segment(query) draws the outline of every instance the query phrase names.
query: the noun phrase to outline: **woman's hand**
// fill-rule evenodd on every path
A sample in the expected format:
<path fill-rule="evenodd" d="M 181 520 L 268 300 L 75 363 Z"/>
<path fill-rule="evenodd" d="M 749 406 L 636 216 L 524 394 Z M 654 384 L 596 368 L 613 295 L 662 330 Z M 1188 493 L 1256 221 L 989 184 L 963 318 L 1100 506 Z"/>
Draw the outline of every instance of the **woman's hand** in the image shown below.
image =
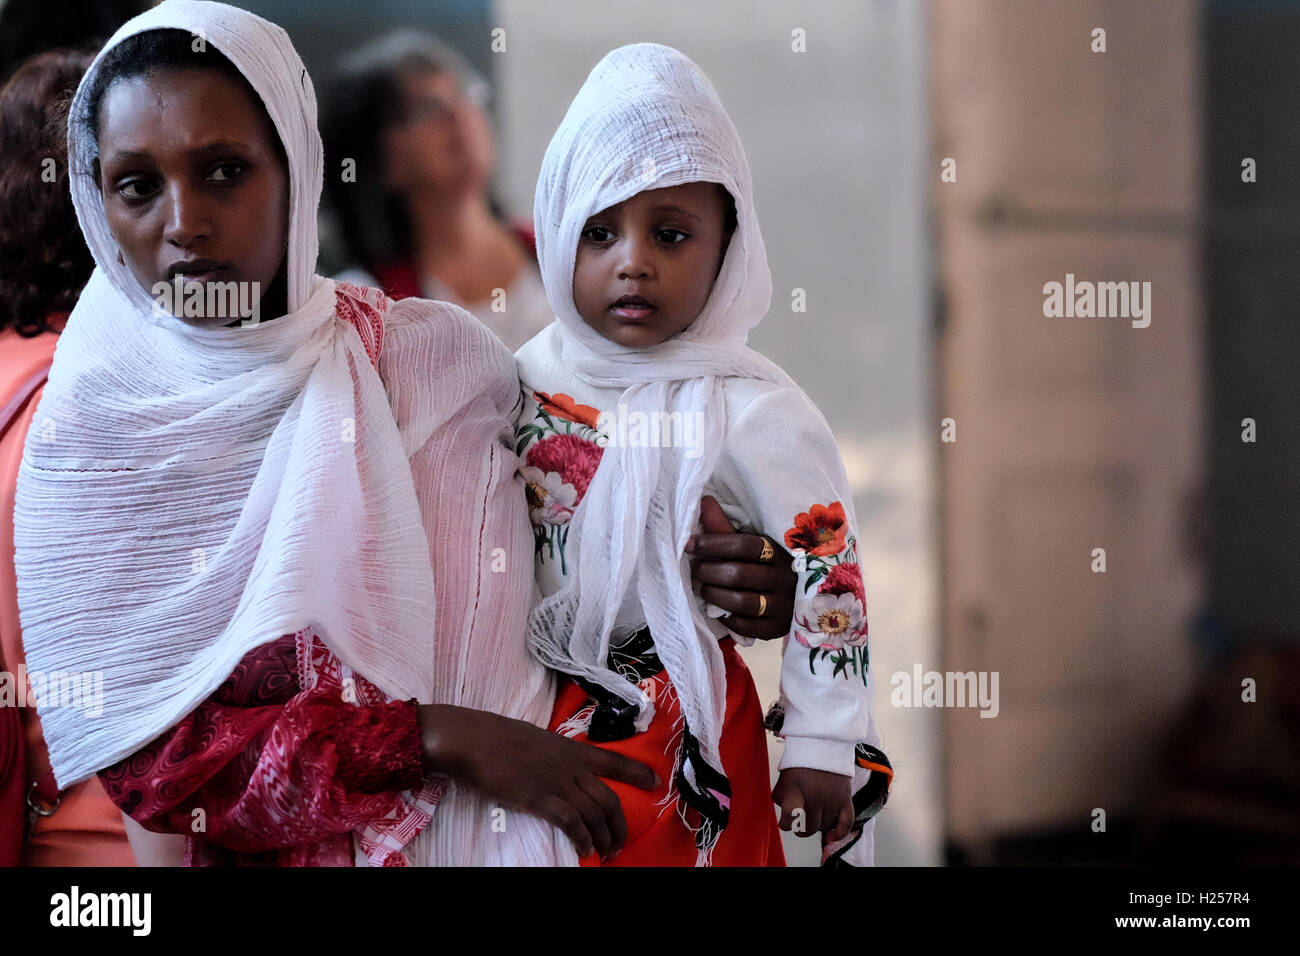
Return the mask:
<path fill-rule="evenodd" d="M 505 807 L 529 813 L 555 824 L 571 839 L 581 857 L 597 851 L 603 861 L 618 855 L 626 838 L 628 829 L 618 797 L 599 777 L 615 779 L 650 791 L 662 785 L 654 770 L 627 757 L 557 735 L 530 723 L 479 710 L 448 705 L 421 705 L 419 715 L 426 765 L 430 770 L 474 787 Z"/>
<path fill-rule="evenodd" d="M 692 578 L 702 585 L 700 594 L 706 601 L 733 614 L 720 622 L 729 629 L 747 637 L 763 640 L 782 638 L 790 632 L 798 577 L 793 568 L 792 556 L 777 542 L 762 536 L 737 532 L 713 497 L 705 495 L 701 502 L 701 523 L 705 532 L 690 537 L 685 549 L 691 556 Z M 774 553 L 768 561 L 759 560 L 765 543 L 770 543 Z M 760 618 L 760 594 L 767 598 L 764 613 Z"/>

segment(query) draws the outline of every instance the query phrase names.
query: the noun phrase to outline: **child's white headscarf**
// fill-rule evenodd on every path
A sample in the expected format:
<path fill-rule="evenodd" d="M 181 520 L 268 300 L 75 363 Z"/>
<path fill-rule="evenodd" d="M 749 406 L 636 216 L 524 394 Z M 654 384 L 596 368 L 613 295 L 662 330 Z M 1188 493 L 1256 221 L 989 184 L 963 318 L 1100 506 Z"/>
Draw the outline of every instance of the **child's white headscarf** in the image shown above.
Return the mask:
<path fill-rule="evenodd" d="M 697 524 L 703 485 L 713 472 L 726 428 L 722 381 L 727 375 L 763 379 L 798 388 L 777 365 L 745 345 L 749 330 L 761 320 L 771 304 L 771 277 L 753 203 L 750 173 L 741 142 L 712 85 L 695 64 L 675 49 L 643 42 L 615 49 L 597 64 L 575 98 L 547 149 L 538 183 L 534 212 L 538 257 L 549 301 L 561 325 L 563 360 L 582 379 L 597 387 L 622 387 L 628 412 L 703 414 L 702 455 L 691 459 L 684 448 L 608 446 L 569 531 L 570 541 L 578 540 L 579 559 L 564 588 L 545 600 L 533 613 L 531 638 L 537 655 L 551 667 L 589 679 L 640 707 L 637 730 L 647 728 L 654 706 L 634 684 L 606 668 L 610 632 L 626 592 L 635 588 L 658 652 L 677 690 L 688 733 L 678 785 L 688 805 L 727 803 L 726 783 L 711 784 L 721 766 L 718 745 L 725 709 L 725 667 L 716 639 L 694 604 L 684 546 Z M 705 308 L 689 329 L 656 347 L 632 350 L 603 338 L 584 322 L 573 303 L 573 278 L 579 235 L 588 217 L 639 192 L 698 181 L 720 182 L 736 201 L 737 226 Z M 726 816 L 705 823 L 697 836 L 702 851 L 710 849 Z"/>
<path fill-rule="evenodd" d="M 102 713 L 64 705 L 48 690 L 39 710 L 56 778 L 65 787 L 138 750 L 210 696 L 249 650 L 310 625 L 342 660 L 394 698 L 432 699 L 434 579 L 412 476 L 386 392 L 357 334 L 335 316 L 335 284 L 314 274 L 323 161 L 312 84 L 285 31 L 251 13 L 218 3 L 171 0 L 124 24 L 99 53 L 76 91 L 69 131 L 73 201 L 96 267 L 66 326 L 26 449 L 17 486 L 15 542 L 21 616 L 28 671 L 102 676 Z M 185 29 L 232 61 L 261 98 L 283 143 L 289 167 L 288 314 L 254 327 L 200 329 L 153 308 L 154 302 L 118 258 L 100 195 L 89 171 L 97 147 L 77 122 L 105 53 L 130 35 L 155 28 Z M 448 410 L 430 410 L 430 421 L 441 421 Z"/>

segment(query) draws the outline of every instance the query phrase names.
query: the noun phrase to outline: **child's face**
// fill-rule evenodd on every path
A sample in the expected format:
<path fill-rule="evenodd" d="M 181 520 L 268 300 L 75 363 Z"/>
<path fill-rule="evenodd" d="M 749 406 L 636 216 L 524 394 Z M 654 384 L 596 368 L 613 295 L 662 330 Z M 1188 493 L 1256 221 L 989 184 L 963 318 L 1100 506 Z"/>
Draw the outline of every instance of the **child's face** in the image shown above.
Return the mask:
<path fill-rule="evenodd" d="M 256 282 L 264 298 L 281 268 L 287 250 L 289 181 L 265 113 L 234 80 L 212 70 L 164 70 L 115 82 L 104 96 L 98 120 L 99 182 L 110 231 L 121 249 L 123 261 L 143 288 L 152 294 L 156 282 L 172 283 L 180 262 L 190 262 L 196 282 Z M 216 315 L 184 319 L 192 324 L 210 327 L 225 325 L 238 316 Z M 281 304 L 267 300 L 265 306 L 280 309 L 266 313 L 274 317 L 284 311 Z"/>
<path fill-rule="evenodd" d="M 694 182 L 671 187 L 643 191 L 588 218 L 579 238 L 573 284 L 575 306 L 586 323 L 604 337 L 627 347 L 640 348 L 656 345 L 687 329 L 702 311 L 722 264 L 729 236 L 724 231 L 725 208 L 722 187 L 714 183 Z"/>

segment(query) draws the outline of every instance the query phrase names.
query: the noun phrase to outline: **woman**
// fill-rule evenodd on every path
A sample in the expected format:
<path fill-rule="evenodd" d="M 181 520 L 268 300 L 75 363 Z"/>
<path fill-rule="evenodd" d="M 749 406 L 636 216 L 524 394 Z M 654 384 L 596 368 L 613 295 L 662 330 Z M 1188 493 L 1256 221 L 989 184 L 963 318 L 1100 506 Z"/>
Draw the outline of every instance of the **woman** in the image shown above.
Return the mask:
<path fill-rule="evenodd" d="M 392 297 L 419 296 L 456 302 L 470 311 L 514 351 L 553 319 L 537 269 L 531 227 L 503 219 L 488 192 L 496 155 L 491 123 L 484 108 L 489 87 L 457 55 L 428 34 L 401 30 L 369 44 L 346 61 L 325 101 L 326 190 L 337 217 L 341 247 L 354 267 L 339 277 L 378 286 Z"/>
<path fill-rule="evenodd" d="M 626 825 L 606 778 L 650 789 L 658 780 L 641 764 L 544 732 L 555 687 L 522 638 L 531 598 L 531 551 L 524 495 L 509 442 L 518 386 L 511 354 L 467 312 L 417 298 L 400 301 L 313 275 L 321 152 L 311 83 L 285 32 L 246 11 L 201 0 L 173 0 L 127 23 L 102 50 L 77 91 L 69 131 L 73 199 L 97 268 L 70 319 L 26 448 L 15 508 L 16 563 L 28 667 L 96 678 L 94 708 L 46 701 L 41 710 L 55 776 L 63 787 L 98 772 L 114 802 L 151 830 L 185 833 L 189 862 L 245 864 L 573 864 L 578 852 L 616 853 Z"/>
<path fill-rule="evenodd" d="M 29 668 L 97 678 L 95 707 L 46 700 L 41 707 L 54 773 L 63 787 L 101 770 L 111 797 L 150 829 L 186 832 L 192 862 L 352 863 L 386 863 L 573 862 L 573 849 L 556 824 L 585 850 L 593 827 L 618 809 L 597 773 L 651 786 L 653 773 L 542 731 L 554 689 L 521 640 L 530 594 L 526 507 L 506 442 L 517 383 L 509 353 L 467 314 L 420 299 L 397 303 L 313 276 L 321 158 L 310 82 L 284 31 L 250 14 L 215 2 L 171 2 L 128 22 L 101 52 L 77 91 L 69 133 L 74 203 L 97 267 L 70 319 L 20 472 L 15 516 L 19 596 Z M 228 281 L 251 310 L 210 296 Z M 496 806 L 524 809 L 499 833 Z"/>
<path fill-rule="evenodd" d="M 0 235 L 0 541 L 7 542 L 0 566 L 0 673 L 9 675 L 8 695 L 27 689 L 12 557 L 14 491 L 23 447 L 64 322 L 93 266 L 69 201 L 65 152 L 66 104 L 93 55 L 73 50 L 52 50 L 28 59 L 0 91 Z M 36 710 L 0 693 L 0 865 L 70 866 L 135 864 L 120 813 L 93 777 L 60 792 L 51 772 Z"/>

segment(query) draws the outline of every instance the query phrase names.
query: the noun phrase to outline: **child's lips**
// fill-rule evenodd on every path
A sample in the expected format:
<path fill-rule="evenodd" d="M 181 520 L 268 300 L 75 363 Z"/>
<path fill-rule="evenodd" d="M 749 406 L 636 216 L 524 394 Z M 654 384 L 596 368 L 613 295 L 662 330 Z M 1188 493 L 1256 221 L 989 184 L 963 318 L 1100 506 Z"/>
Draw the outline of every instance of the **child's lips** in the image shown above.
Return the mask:
<path fill-rule="evenodd" d="M 620 299 L 611 306 L 611 311 L 620 318 L 626 321 L 637 322 L 645 320 L 655 312 L 656 308 L 653 304 L 641 299 Z"/>

